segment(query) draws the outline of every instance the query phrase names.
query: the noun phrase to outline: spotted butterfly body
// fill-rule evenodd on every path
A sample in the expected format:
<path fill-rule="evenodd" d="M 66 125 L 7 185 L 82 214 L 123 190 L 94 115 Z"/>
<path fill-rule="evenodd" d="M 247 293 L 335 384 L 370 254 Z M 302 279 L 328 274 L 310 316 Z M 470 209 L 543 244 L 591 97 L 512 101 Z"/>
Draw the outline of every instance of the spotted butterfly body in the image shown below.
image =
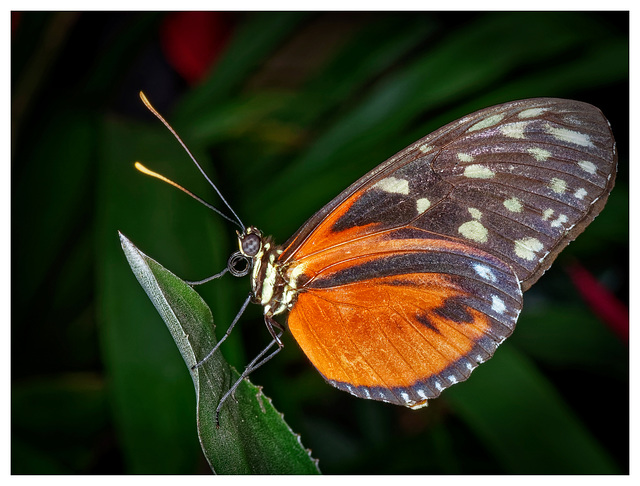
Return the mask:
<path fill-rule="evenodd" d="M 475 367 L 491 357 L 499 344 L 512 333 L 522 307 L 522 293 L 538 280 L 563 248 L 588 226 L 602 209 L 614 184 L 617 156 L 613 136 L 607 120 L 597 108 L 583 102 L 546 98 L 511 102 L 481 110 L 450 123 L 399 152 L 346 189 L 310 219 L 281 247 L 251 226 L 239 236 L 240 252 L 250 259 L 253 300 L 264 307 L 265 320 L 273 335 L 274 316 L 288 311 L 287 326 L 307 356 L 329 383 L 356 396 L 418 408 L 453 384 L 467 379 Z"/>

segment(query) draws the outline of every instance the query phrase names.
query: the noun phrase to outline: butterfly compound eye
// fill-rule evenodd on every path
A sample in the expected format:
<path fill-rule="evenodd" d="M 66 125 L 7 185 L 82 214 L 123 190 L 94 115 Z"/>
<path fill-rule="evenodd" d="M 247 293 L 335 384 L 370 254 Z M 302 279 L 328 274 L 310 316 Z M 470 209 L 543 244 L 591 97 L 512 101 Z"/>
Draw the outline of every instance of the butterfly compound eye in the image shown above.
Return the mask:
<path fill-rule="evenodd" d="M 253 257 L 260 251 L 261 245 L 261 238 L 256 234 L 251 233 L 243 237 L 241 241 L 241 247 L 243 254 L 249 257 Z"/>

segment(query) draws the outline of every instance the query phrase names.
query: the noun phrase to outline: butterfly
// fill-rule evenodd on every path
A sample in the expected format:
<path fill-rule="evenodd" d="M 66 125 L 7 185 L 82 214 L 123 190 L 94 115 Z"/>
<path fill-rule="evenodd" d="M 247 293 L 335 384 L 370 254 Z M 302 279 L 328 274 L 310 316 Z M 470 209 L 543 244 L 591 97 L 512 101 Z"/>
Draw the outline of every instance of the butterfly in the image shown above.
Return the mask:
<path fill-rule="evenodd" d="M 250 301 L 262 305 L 265 323 L 274 341 L 249 365 L 218 406 L 218 415 L 225 399 L 249 373 L 273 357 L 282 347 L 283 327 L 274 317 L 287 313 L 287 328 L 314 366 L 328 383 L 357 397 L 382 401 L 415 409 L 423 407 L 445 389 L 468 378 L 473 370 L 491 357 L 502 342 L 513 333 L 523 302 L 523 293 L 543 275 L 564 247 L 577 237 L 602 210 L 615 181 L 617 158 L 615 141 L 609 123 L 600 110 L 584 102 L 550 98 L 538 98 L 509 102 L 477 111 L 451 123 L 418 140 L 357 180 L 309 219 L 290 239 L 280 246 L 253 226 L 245 227 L 224 199 L 233 217 L 223 216 L 239 225 L 238 250 L 229 260 L 227 270 L 237 276 L 250 275 L 251 291 L 244 305 L 210 356 L 226 338 Z M 141 166 L 140 170 L 189 191 Z M 142 95 L 147 106 L 172 130 Z"/>

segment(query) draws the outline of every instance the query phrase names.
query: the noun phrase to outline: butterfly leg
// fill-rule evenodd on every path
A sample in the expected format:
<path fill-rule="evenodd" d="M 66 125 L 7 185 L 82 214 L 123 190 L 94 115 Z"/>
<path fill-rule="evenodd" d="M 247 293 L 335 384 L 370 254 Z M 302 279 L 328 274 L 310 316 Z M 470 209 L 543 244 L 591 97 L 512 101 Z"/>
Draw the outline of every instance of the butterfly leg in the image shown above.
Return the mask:
<path fill-rule="evenodd" d="M 277 354 L 284 346 L 280 338 L 284 331 L 282 326 L 270 316 L 265 316 L 265 323 L 273 339 L 247 366 L 238 379 L 222 397 L 216 409 L 216 428 L 220 428 L 219 417 L 221 409 L 224 403 L 229 397 L 233 395 L 235 391 L 245 378 L 251 373 L 267 362 Z M 278 347 L 268 354 L 269 351 L 276 343 Z"/>
<path fill-rule="evenodd" d="M 274 341 L 278 344 L 279 348 L 282 348 L 284 345 L 280 338 L 284 331 L 283 327 L 270 315 L 266 313 L 265 318 L 265 324 Z"/>
<path fill-rule="evenodd" d="M 185 280 L 186 283 L 191 286 L 201 285 L 208 282 L 221 277 L 228 271 L 228 268 L 226 268 L 220 272 L 219 273 L 201 280 L 197 281 L 193 281 Z"/>
<path fill-rule="evenodd" d="M 224 335 L 218 342 L 214 347 L 204 358 L 190 368 L 193 370 L 200 367 L 204 363 L 218 350 L 220 346 L 227 338 L 243 313 L 251 300 L 252 294 L 250 293 L 249 295 L 242 305 L 242 306 Z"/>

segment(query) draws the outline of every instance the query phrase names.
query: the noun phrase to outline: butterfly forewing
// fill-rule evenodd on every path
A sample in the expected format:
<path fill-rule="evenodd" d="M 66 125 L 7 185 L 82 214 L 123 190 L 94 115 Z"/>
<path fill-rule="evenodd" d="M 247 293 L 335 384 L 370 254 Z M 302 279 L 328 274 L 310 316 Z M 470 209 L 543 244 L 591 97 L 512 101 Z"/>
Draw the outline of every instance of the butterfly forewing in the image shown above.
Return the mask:
<path fill-rule="evenodd" d="M 439 394 L 442 389 L 466 378 L 474 367 L 491 356 L 497 345 L 512 332 L 522 305 L 522 293 L 539 278 L 557 255 L 600 212 L 614 183 L 616 158 L 615 145 L 608 123 L 599 110 L 585 103 L 543 98 L 508 103 L 476 112 L 444 127 L 408 147 L 360 179 L 309 220 L 285 245 L 277 265 L 298 298 L 290 304 L 289 328 L 318 370 L 334 385 L 359 396 L 415 406 Z"/>
<path fill-rule="evenodd" d="M 602 208 L 614 183 L 616 161 L 614 140 L 607 121 L 598 109 L 585 103 L 551 99 L 540 99 L 508 104 L 462 123 L 455 138 L 438 152 L 431 168 L 453 187 L 444 202 L 423 215 L 419 224 L 424 227 L 436 225 L 443 232 L 457 235 L 491 252 L 513 267 L 523 284 L 523 290 L 529 288 L 551 264 L 559 252 L 586 227 Z"/>
<path fill-rule="evenodd" d="M 586 103 L 559 99 L 541 98 L 506 103 L 471 114 L 442 128 L 413 144 L 366 175 L 347 189 L 307 222 L 286 245 L 282 261 L 302 258 L 309 252 L 321 250 L 370 231 L 405 225 L 419 217 L 413 224 L 432 231 L 464 239 L 507 261 L 513 266 L 526 289 L 538 278 L 563 248 L 583 230 L 602 208 L 614 183 L 616 162 L 615 142 L 607 121 L 598 109 Z"/>

